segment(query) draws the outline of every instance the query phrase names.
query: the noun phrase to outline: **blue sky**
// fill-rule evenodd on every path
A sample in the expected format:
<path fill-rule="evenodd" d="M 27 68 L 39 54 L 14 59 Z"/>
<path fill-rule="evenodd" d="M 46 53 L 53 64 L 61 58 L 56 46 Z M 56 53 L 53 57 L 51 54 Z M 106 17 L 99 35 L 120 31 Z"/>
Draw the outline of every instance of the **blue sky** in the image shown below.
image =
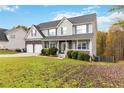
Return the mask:
<path fill-rule="evenodd" d="M 61 19 L 63 16 L 70 17 L 78 16 L 88 14 L 95 13 L 97 14 L 97 18 L 98 28 L 100 30 L 106 31 L 111 24 L 119 19 L 124 19 L 124 15 L 120 12 L 120 13 L 115 12 L 111 13 L 108 13 L 108 9 L 112 7 L 113 6 L 103 5 L 102 6 L 96 5 L 91 6 L 83 5 L 73 5 L 75 6 L 70 5 L 66 6 L 67 5 L 62 6 L 58 5 L 59 6 L 54 6 L 40 5 L 42 6 L 34 5 L 30 5 L 16 6 L 18 5 L 10 6 L 1 6 L 0 4 L 0 28 L 7 28 L 9 29 L 17 25 L 21 25 L 30 26 L 33 24 L 38 24 L 40 23 L 49 21 L 54 20 Z"/>

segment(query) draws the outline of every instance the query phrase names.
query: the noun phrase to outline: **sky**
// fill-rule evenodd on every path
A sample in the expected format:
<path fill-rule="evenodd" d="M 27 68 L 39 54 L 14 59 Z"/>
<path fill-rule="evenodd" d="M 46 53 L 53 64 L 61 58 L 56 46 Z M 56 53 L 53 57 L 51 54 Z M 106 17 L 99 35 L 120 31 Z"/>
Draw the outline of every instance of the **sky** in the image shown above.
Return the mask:
<path fill-rule="evenodd" d="M 18 25 L 22 25 L 30 27 L 31 26 L 34 24 L 36 25 L 44 22 L 56 20 L 60 19 L 65 16 L 66 17 L 68 18 L 71 17 L 83 15 L 95 13 L 97 14 L 97 24 L 98 30 L 105 31 L 107 31 L 111 24 L 112 24 L 118 20 L 120 19 L 124 19 L 124 14 L 121 12 L 108 12 L 109 9 L 114 6 L 106 5 L 62 5 L 50 5 L 52 6 L 46 5 L 20 5 L 22 6 L 15 5 L 11 6 L 3 5 L 5 6 L 0 5 L 0 28 L 5 28 L 10 29 Z"/>

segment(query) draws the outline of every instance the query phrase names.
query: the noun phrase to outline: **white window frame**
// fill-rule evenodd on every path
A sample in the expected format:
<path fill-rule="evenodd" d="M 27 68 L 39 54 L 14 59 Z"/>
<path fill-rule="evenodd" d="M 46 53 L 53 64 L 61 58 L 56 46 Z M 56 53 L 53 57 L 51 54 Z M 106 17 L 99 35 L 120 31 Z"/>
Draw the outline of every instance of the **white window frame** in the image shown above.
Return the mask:
<path fill-rule="evenodd" d="M 49 29 L 49 36 L 56 36 L 56 29 Z"/>
<path fill-rule="evenodd" d="M 89 48 L 89 42 L 87 41 L 78 41 L 78 49 L 81 50 L 88 50 Z M 87 48 L 83 48 L 83 44 L 87 44 L 86 45 L 85 47 Z"/>
<path fill-rule="evenodd" d="M 87 25 L 85 23 L 84 25 L 80 25 L 76 26 L 76 34 L 80 34 L 87 33 Z"/>
<path fill-rule="evenodd" d="M 93 33 L 93 24 L 88 24 L 88 33 Z"/>

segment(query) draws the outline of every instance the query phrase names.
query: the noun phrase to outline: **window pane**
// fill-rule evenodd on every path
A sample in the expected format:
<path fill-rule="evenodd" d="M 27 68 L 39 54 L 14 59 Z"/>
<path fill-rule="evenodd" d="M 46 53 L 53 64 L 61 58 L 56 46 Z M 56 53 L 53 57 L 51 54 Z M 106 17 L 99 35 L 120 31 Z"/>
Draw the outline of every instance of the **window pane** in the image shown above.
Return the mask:
<path fill-rule="evenodd" d="M 56 34 L 56 29 L 50 29 L 49 32 L 50 37 L 51 36 L 55 36 Z"/>
<path fill-rule="evenodd" d="M 61 30 L 61 34 L 64 35 L 66 34 L 67 28 L 68 27 L 62 27 Z"/>
<path fill-rule="evenodd" d="M 93 28 L 92 24 L 89 24 L 88 27 L 89 30 L 88 33 L 92 33 L 93 32 Z"/>
<path fill-rule="evenodd" d="M 86 30 L 87 26 L 85 25 L 79 25 L 81 26 L 77 26 L 77 34 L 86 33 Z"/>

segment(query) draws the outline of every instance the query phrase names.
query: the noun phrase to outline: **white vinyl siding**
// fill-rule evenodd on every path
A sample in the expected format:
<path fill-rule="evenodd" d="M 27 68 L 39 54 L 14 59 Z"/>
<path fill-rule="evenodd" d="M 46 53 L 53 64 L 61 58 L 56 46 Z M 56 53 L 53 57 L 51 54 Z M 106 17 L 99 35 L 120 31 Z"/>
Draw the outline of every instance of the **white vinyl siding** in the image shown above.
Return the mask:
<path fill-rule="evenodd" d="M 42 33 L 46 36 L 48 36 L 48 30 L 43 30 Z"/>
<path fill-rule="evenodd" d="M 34 29 L 32 31 L 32 36 L 36 36 L 37 31 Z"/>
<path fill-rule="evenodd" d="M 66 35 L 67 29 L 67 27 L 61 27 L 61 35 Z"/>
<path fill-rule="evenodd" d="M 49 36 L 56 36 L 56 29 L 49 29 Z"/>
<path fill-rule="evenodd" d="M 79 25 L 81 26 L 77 26 L 76 29 L 76 34 L 88 33 L 87 32 L 87 25 Z"/>

